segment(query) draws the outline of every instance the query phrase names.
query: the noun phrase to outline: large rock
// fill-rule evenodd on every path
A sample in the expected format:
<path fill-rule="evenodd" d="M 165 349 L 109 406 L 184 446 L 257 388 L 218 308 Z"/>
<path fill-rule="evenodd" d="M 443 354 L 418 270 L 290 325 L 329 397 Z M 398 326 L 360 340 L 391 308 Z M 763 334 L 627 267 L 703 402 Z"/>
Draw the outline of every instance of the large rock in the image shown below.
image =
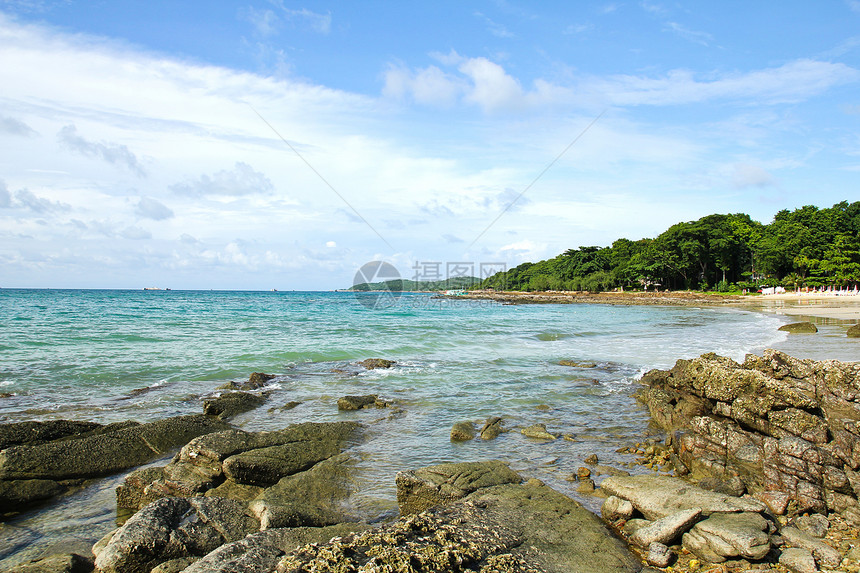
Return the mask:
<path fill-rule="evenodd" d="M 245 501 L 259 495 L 255 488 L 274 485 L 282 478 L 308 469 L 316 463 L 337 454 L 358 437 L 359 424 L 355 422 L 310 423 L 291 425 L 278 431 L 252 433 L 233 429 L 201 436 L 189 442 L 172 462 L 164 467 L 144 469 L 131 473 L 117 490 L 117 506 L 126 509 L 137 509 L 161 497 L 207 494 L 217 489 L 219 495 Z"/>
<path fill-rule="evenodd" d="M 8 573 L 90 573 L 94 567 L 92 560 L 86 557 L 76 554 L 57 554 L 26 563 L 15 566 L 8 570 Z"/>
<path fill-rule="evenodd" d="M 203 408 L 204 415 L 216 416 L 224 420 L 230 419 L 240 414 L 257 408 L 264 403 L 267 397 L 247 392 L 236 391 L 238 392 L 227 392 L 215 398 L 211 398 L 204 401 Z"/>
<path fill-rule="evenodd" d="M 603 480 L 601 487 L 606 493 L 630 501 L 636 510 L 650 520 L 655 520 L 670 516 L 684 510 L 699 509 L 703 515 L 708 516 L 715 513 L 761 512 L 767 508 L 762 503 L 752 499 L 735 497 L 706 490 L 692 485 L 680 479 L 667 476 L 637 475 L 639 476 L 612 476 Z"/>
<path fill-rule="evenodd" d="M 97 477 L 111 474 L 146 462 L 186 443 L 195 437 L 212 432 L 227 429 L 224 423 L 203 415 L 191 415 L 171 418 L 124 428 L 110 432 L 28 446 L 24 445 L 11 447 L 0 452 L 0 479 L 47 479 L 56 480 Z"/>
<path fill-rule="evenodd" d="M 706 354 L 692 360 L 681 360 L 669 371 L 651 371 L 641 379 L 645 387 L 637 396 L 647 404 L 653 420 L 672 436 L 674 452 L 695 480 L 728 485 L 736 493 L 745 491 L 767 501 L 773 510 L 779 513 L 790 508 L 800 512 L 844 511 L 856 505 L 860 480 L 860 363 L 800 360 L 774 350 L 766 350 L 762 356 L 748 355 L 742 364 L 714 354 Z"/>
<path fill-rule="evenodd" d="M 102 573 L 149 573 L 153 567 L 168 560 L 192 556 L 203 556 L 224 544 L 240 539 L 248 533 L 259 530 L 259 522 L 246 513 L 243 504 L 222 498 L 197 497 L 193 498 L 163 498 L 152 503 L 134 515 L 117 531 L 96 555 L 95 566 Z"/>
<path fill-rule="evenodd" d="M 781 326 L 778 330 L 796 334 L 808 334 L 817 333 L 818 331 L 817 327 L 812 322 L 799 322 L 795 323 L 792 323 Z"/>
<path fill-rule="evenodd" d="M 683 537 L 684 548 L 705 560 L 714 563 L 719 563 L 731 558 L 740 557 L 753 560 L 760 560 L 766 556 L 771 548 L 768 522 L 759 513 L 743 513 L 737 514 L 715 513 L 708 518 L 698 523 L 687 533 Z"/>
<path fill-rule="evenodd" d="M 387 369 L 392 367 L 397 362 L 389 360 L 378 358 L 370 358 L 357 363 L 369 370 L 376 369 Z"/>
<path fill-rule="evenodd" d="M 65 492 L 67 488 L 55 481 L 42 479 L 32 479 L 28 480 L 0 480 L 0 513 L 18 511 L 30 504 L 48 499 Z"/>
<path fill-rule="evenodd" d="M 847 334 L 846 332 L 847 337 L 852 338 L 860 338 L 860 324 L 855 324 L 847 329 Z"/>
<path fill-rule="evenodd" d="M 822 565 L 828 568 L 833 568 L 839 566 L 842 558 L 839 552 L 823 541 L 815 538 L 805 532 L 793 527 L 784 527 L 779 531 L 783 538 L 788 545 L 810 551 L 818 562 Z"/>
<path fill-rule="evenodd" d="M 340 454 L 317 464 L 309 470 L 283 478 L 276 484 L 262 491 L 259 496 L 249 503 L 249 509 L 260 521 L 262 529 L 286 527 L 320 527 L 358 520 L 346 513 L 344 502 L 353 491 L 352 480 L 352 463 L 348 454 Z"/>
<path fill-rule="evenodd" d="M 460 441 L 469 441 L 475 438 L 476 434 L 474 424 L 469 421 L 464 421 L 453 424 L 450 434 L 451 441 L 459 442 Z"/>
<path fill-rule="evenodd" d="M 353 533 L 366 530 L 369 526 L 362 524 L 342 524 L 328 527 L 310 528 L 306 527 L 275 529 L 252 534 L 240 540 L 223 545 L 205 556 L 186 569 L 183 573 L 234 573 L 240 571 L 244 573 L 272 573 L 282 555 L 301 546 L 312 543 L 326 543 L 335 537 L 340 537 Z"/>
<path fill-rule="evenodd" d="M 26 444 L 31 445 L 55 440 L 72 436 L 78 436 L 102 428 L 102 425 L 94 422 L 63 420 L 52 420 L 43 422 L 33 421 L 0 424 L 0 451 L 13 446 Z"/>
<path fill-rule="evenodd" d="M 593 514 L 574 501 L 533 479 L 525 484 L 506 484 L 479 489 L 465 498 L 446 506 L 438 506 L 421 513 L 403 516 L 395 522 L 376 529 L 332 541 L 322 546 L 305 546 L 291 552 L 280 561 L 276 570 L 280 573 L 293 573 L 315 571 L 353 571 L 357 570 L 446 572 L 459 570 L 488 571 L 536 571 L 578 573 L 618 573 L 640 571 L 641 563 Z"/>
<path fill-rule="evenodd" d="M 503 484 L 522 483 L 522 477 L 500 461 L 447 463 L 410 471 L 398 472 L 396 476 L 397 500 L 402 515 L 417 513 L 436 505 L 451 503 L 481 488 Z"/>
<path fill-rule="evenodd" d="M 677 540 L 700 519 L 702 512 L 699 508 L 680 511 L 657 520 L 648 525 L 638 529 L 630 538 L 630 542 L 642 548 L 648 548 L 653 542 L 665 545 L 672 545 Z"/>

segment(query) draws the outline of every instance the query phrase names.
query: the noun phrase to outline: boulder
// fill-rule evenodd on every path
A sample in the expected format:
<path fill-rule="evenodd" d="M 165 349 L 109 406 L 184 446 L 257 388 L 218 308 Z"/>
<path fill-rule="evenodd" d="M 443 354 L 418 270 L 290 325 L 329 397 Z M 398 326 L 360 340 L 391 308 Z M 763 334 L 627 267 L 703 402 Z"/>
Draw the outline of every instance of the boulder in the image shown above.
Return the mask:
<path fill-rule="evenodd" d="M 476 435 L 474 423 L 470 422 L 457 422 L 452 427 L 450 435 L 451 441 L 469 441 L 474 439 Z"/>
<path fill-rule="evenodd" d="M 779 559 L 779 563 L 791 572 L 796 573 L 817 573 L 819 570 L 810 551 L 799 548 L 785 548 L 781 553 Z"/>
<path fill-rule="evenodd" d="M 55 481 L 44 479 L 34 479 L 16 480 L 0 480 L 0 513 L 19 511 L 31 504 L 48 499 L 65 492 L 67 488 Z"/>
<path fill-rule="evenodd" d="M 398 472 L 396 476 L 397 499 L 401 515 L 407 515 L 417 513 L 436 505 L 451 503 L 479 489 L 496 485 L 522 482 L 522 477 L 500 461 L 470 462 L 441 464 L 416 470 Z"/>
<path fill-rule="evenodd" d="M 684 548 L 701 558 L 712 563 L 720 563 L 730 559 L 740 557 L 753 560 L 760 560 L 767 555 L 771 547 L 768 522 L 759 513 L 713 513 L 710 517 L 696 524 L 682 539 Z"/>
<path fill-rule="evenodd" d="M 778 330 L 788 332 L 794 334 L 806 334 L 817 333 L 818 331 L 817 327 L 812 322 L 798 322 L 796 323 L 792 323 L 781 326 Z"/>
<path fill-rule="evenodd" d="M 203 409 L 204 414 L 211 416 L 216 416 L 222 420 L 226 420 L 234 417 L 239 414 L 255 409 L 262 405 L 266 401 L 266 397 L 246 392 L 237 391 L 235 392 L 227 392 L 217 397 L 204 400 Z"/>
<path fill-rule="evenodd" d="M 847 329 L 847 337 L 852 338 L 860 338 L 860 324 L 855 324 Z"/>
<path fill-rule="evenodd" d="M 32 421 L 0 424 L 0 450 L 19 445 L 31 445 L 84 434 L 103 427 L 102 425 L 94 422 L 63 420 L 51 420 L 42 422 Z"/>
<path fill-rule="evenodd" d="M 308 423 L 292 425 L 277 431 L 251 433 L 232 429 L 201 436 L 187 443 L 171 463 L 163 467 L 142 469 L 132 473 L 117 490 L 117 507 L 135 510 L 159 498 L 172 496 L 219 495 L 246 502 L 260 494 L 261 487 L 275 484 L 284 477 L 309 469 L 315 464 L 337 454 L 358 436 L 359 423 L 353 422 Z"/>
<path fill-rule="evenodd" d="M 547 431 L 545 424 L 535 424 L 522 429 L 521 432 L 524 436 L 535 439 L 544 440 L 555 440 L 558 436 L 552 434 Z"/>
<path fill-rule="evenodd" d="M 485 423 L 480 432 L 481 439 L 486 440 L 494 439 L 505 431 L 502 426 L 502 417 L 489 417 Z"/>
<path fill-rule="evenodd" d="M 283 527 L 320 527 L 358 520 L 345 512 L 344 503 L 353 489 L 352 483 L 351 458 L 346 454 L 339 454 L 317 464 L 310 469 L 281 479 L 274 485 L 263 490 L 248 506 L 253 515 L 260 521 L 260 529 L 264 530 Z"/>
<path fill-rule="evenodd" d="M 672 545 L 701 518 L 702 513 L 700 508 L 681 511 L 654 521 L 650 524 L 637 530 L 629 539 L 631 543 L 643 548 L 647 548 L 653 543 Z"/>
<path fill-rule="evenodd" d="M 90 573 L 94 567 L 92 560 L 86 557 L 76 554 L 58 554 L 14 566 L 8 570 L 8 573 Z"/>
<path fill-rule="evenodd" d="M 405 515 L 395 522 L 351 536 L 335 539 L 324 545 L 307 545 L 292 551 L 280 560 L 276 569 L 279 573 L 328 570 L 349 571 L 361 570 L 446 572 L 464 569 L 463 565 L 469 563 L 469 570 L 616 573 L 640 571 L 641 563 L 595 516 L 580 505 L 536 480 L 523 484 L 507 484 L 478 489 L 464 499 L 416 514 Z"/>
<path fill-rule="evenodd" d="M 378 405 L 378 395 L 365 395 L 363 396 L 345 396 L 338 399 L 338 409 L 342 411 L 350 411 L 363 409 L 369 407 Z"/>
<path fill-rule="evenodd" d="M 766 509 L 763 503 L 747 498 L 739 498 L 713 492 L 694 486 L 680 479 L 667 476 L 637 475 L 639 476 L 611 476 L 603 480 L 601 487 L 607 494 L 629 500 L 636 509 L 648 519 L 654 520 L 663 518 L 683 510 L 698 509 L 706 516 L 716 513 L 762 512 Z"/>
<path fill-rule="evenodd" d="M 186 557 L 184 558 L 173 559 L 162 563 L 152 569 L 150 573 L 182 573 L 185 569 L 200 559 L 196 557 Z"/>
<path fill-rule="evenodd" d="M 648 564 L 655 567 L 664 568 L 668 567 L 675 560 L 675 554 L 664 544 L 657 542 L 652 542 L 648 547 L 648 551 L 646 561 Z"/>
<path fill-rule="evenodd" d="M 627 520 L 632 517 L 634 510 L 633 505 L 627 500 L 617 497 L 613 495 L 606 498 L 601 507 L 601 514 L 604 519 L 610 523 L 620 520 Z"/>
<path fill-rule="evenodd" d="M 829 528 L 830 524 L 826 516 L 819 514 L 799 515 L 791 521 L 792 525 L 797 528 L 815 538 L 824 538 Z"/>
<path fill-rule="evenodd" d="M 820 539 L 815 538 L 805 532 L 793 527 L 784 527 L 779 531 L 787 545 L 807 550 L 811 552 L 815 558 L 816 562 L 829 568 L 837 567 L 841 562 L 842 558 L 839 552 Z"/>
<path fill-rule="evenodd" d="M 860 363 L 802 360 L 774 350 L 766 350 L 762 356 L 748 355 L 742 364 L 714 354 L 706 354 L 691 360 L 679 360 L 670 371 L 651 371 L 641 378 L 644 388 L 636 394 L 648 407 L 653 421 L 672 437 L 673 454 L 690 473 L 691 478 L 723 492 L 737 494 L 744 491 L 766 502 L 778 515 L 790 508 L 796 512 L 844 512 L 858 502 L 860 460 Z"/>
<path fill-rule="evenodd" d="M 222 498 L 197 497 L 193 498 L 162 498 L 147 506 L 133 516 L 117 531 L 96 555 L 95 566 L 102 573 L 148 573 L 158 564 L 174 559 L 204 555 L 224 544 L 241 538 L 251 532 L 259 529 L 259 523 L 246 513 L 244 506 L 235 501 Z"/>
<path fill-rule="evenodd" d="M 379 358 L 371 358 L 359 362 L 358 364 L 369 370 L 376 369 L 384 369 L 391 368 L 397 362 L 393 361 Z"/>

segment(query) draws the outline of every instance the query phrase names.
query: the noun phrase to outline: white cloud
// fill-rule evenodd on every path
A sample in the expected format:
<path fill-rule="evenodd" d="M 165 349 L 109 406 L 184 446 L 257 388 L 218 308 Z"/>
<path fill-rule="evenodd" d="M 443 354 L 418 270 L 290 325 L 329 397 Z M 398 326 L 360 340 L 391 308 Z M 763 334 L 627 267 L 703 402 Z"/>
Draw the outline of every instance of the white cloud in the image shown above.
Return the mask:
<path fill-rule="evenodd" d="M 148 197 L 142 197 L 135 207 L 135 214 L 141 217 L 158 221 L 168 219 L 174 217 L 174 212 L 162 203 L 155 199 Z"/>
<path fill-rule="evenodd" d="M 25 123 L 15 118 L 3 116 L 4 117 L 0 117 L 0 133 L 4 133 L 12 135 L 25 136 L 31 136 L 37 133 L 29 126 Z"/>
<path fill-rule="evenodd" d="M 130 226 L 123 229 L 119 233 L 121 237 L 132 240 L 144 240 L 152 238 L 152 234 L 147 230 L 136 226 Z"/>
<path fill-rule="evenodd" d="M 674 33 L 680 37 L 691 42 L 705 46 L 708 46 L 713 41 L 713 37 L 711 34 L 704 32 L 691 30 L 676 22 L 666 22 L 665 29 Z"/>
<path fill-rule="evenodd" d="M 775 181 L 772 175 L 760 166 L 747 163 L 738 163 L 733 166 L 732 184 L 736 188 L 741 189 L 751 187 L 758 187 L 760 188 L 774 185 Z"/>
<path fill-rule="evenodd" d="M 254 170 L 251 166 L 243 162 L 237 162 L 232 170 L 221 170 L 211 176 L 204 174 L 196 180 L 173 184 L 169 188 L 178 194 L 200 197 L 201 196 L 225 196 L 234 197 L 259 194 L 269 194 L 273 192 L 274 187 L 270 179 L 263 174 Z"/>
<path fill-rule="evenodd" d="M 5 181 L 0 180 L 0 208 L 7 208 L 11 206 L 12 202 L 11 195 L 6 185 Z"/>
<path fill-rule="evenodd" d="M 326 247 L 329 248 L 336 248 L 337 246 L 337 245 L 336 241 L 327 241 L 326 243 Z"/>
<path fill-rule="evenodd" d="M 109 163 L 123 165 L 139 176 L 143 178 L 146 174 L 135 155 L 124 145 L 112 143 L 89 141 L 78 134 L 76 127 L 72 125 L 66 125 L 59 132 L 57 136 L 59 142 L 69 149 L 86 156 L 99 158 Z"/>

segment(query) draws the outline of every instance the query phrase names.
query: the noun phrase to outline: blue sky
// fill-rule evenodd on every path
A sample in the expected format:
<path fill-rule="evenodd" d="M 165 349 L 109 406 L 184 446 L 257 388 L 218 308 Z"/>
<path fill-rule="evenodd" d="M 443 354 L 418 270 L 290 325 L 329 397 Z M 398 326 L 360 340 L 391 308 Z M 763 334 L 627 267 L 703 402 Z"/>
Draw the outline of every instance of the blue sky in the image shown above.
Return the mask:
<path fill-rule="evenodd" d="M 655 236 L 671 225 L 713 213 L 744 212 L 765 223 L 779 210 L 857 200 L 860 159 L 860 1 L 679 3 L 675 2 L 294 2 L 287 0 L 236 2 L 97 2 L 0 0 L 0 283 L 1 287 L 327 289 L 349 286 L 358 267 L 371 260 L 388 260 L 408 279 L 427 262 L 520 263 L 554 256 L 568 248 Z"/>

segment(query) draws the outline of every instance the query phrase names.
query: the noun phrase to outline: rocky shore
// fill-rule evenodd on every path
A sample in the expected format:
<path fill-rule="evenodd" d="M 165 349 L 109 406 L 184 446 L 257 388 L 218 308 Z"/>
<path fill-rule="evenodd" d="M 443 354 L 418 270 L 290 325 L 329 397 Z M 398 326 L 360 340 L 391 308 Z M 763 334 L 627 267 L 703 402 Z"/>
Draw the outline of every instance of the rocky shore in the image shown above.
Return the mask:
<path fill-rule="evenodd" d="M 491 291 L 474 290 L 459 295 L 439 295 L 446 299 L 490 300 L 507 304 L 560 304 L 583 303 L 596 304 L 696 306 L 736 304 L 746 301 L 745 297 L 688 291 L 644 292 L 635 291 L 625 292 L 600 292 L 600 293 L 560 291 L 537 292 Z"/>
<path fill-rule="evenodd" d="M 405 468 L 394 477 L 400 516 L 371 524 L 347 502 L 354 487 L 353 460 L 367 430 L 357 421 L 302 423 L 267 432 L 247 432 L 229 425 L 231 415 L 262 404 L 266 397 L 241 384 L 206 405 L 209 415 L 177 417 L 150 424 L 123 423 L 105 426 L 84 422 L 25 423 L 0 425 L 0 485 L 5 512 L 27 511 L 33 504 L 95 478 L 139 466 L 171 449 L 180 448 L 168 464 L 132 470 L 116 492 L 116 505 L 125 522 L 93 546 L 92 555 L 55 555 L 10 569 L 18 573 L 97 571 L 103 573 L 168 573 L 406 571 L 543 572 L 731 571 L 772 570 L 802 572 L 860 570 L 860 363 L 800 360 L 771 350 L 740 363 L 712 354 L 677 362 L 673 369 L 647 372 L 637 395 L 663 433 L 660 440 L 629 448 L 640 457 L 639 476 L 601 465 L 590 455 L 576 475 L 584 490 L 604 498 L 600 517 L 538 480 L 521 475 L 500 461 L 446 463 L 423 468 Z M 488 440 L 505 431 L 500 418 L 491 418 L 479 432 L 472 424 L 454 424 L 451 441 Z M 343 397 L 337 405 L 344 410 L 388 407 L 377 395 Z M 542 427 L 541 439 L 556 439 Z"/>

